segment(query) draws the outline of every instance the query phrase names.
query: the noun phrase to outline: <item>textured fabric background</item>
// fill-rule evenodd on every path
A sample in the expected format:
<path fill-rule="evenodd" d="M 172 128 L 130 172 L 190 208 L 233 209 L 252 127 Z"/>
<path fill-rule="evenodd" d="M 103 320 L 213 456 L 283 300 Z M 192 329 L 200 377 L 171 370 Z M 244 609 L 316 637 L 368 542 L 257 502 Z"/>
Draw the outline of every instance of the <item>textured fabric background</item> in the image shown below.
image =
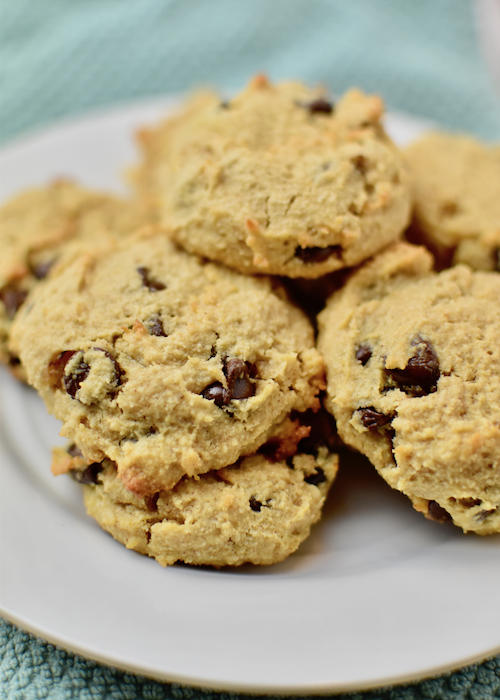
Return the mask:
<path fill-rule="evenodd" d="M 337 95 L 353 84 L 383 95 L 390 108 L 439 121 L 450 128 L 469 131 L 487 139 L 500 140 L 500 101 L 478 45 L 472 6 L 468 0 L 249 0 L 14 0 L 0 0 L 0 141 L 5 142 L 58 119 L 100 107 L 189 89 L 200 83 L 211 83 L 229 91 L 239 89 L 254 72 L 266 72 L 275 80 L 294 77 L 327 84 Z M 0 622 L 0 700 L 68 700 L 72 698 L 99 700 L 225 699 L 243 697 L 198 690 L 152 681 L 92 663 L 37 639 L 6 622 Z M 500 697 L 500 656 L 478 665 L 422 683 L 340 697 L 355 700 L 490 700 Z"/>
<path fill-rule="evenodd" d="M 252 700 L 254 696 L 189 688 L 175 684 L 161 683 L 103 666 L 52 646 L 0 620 L 0 646 L 3 650 L 0 668 L 0 700 L 151 700 Z M 377 690 L 334 696 L 336 700 L 492 700 L 500 698 L 500 656 L 480 664 L 468 667 L 454 673 L 417 683 Z M 302 700 L 308 700 L 309 696 L 304 696 Z"/>
<path fill-rule="evenodd" d="M 326 82 L 337 94 L 353 84 L 384 95 L 390 107 L 439 120 L 451 127 L 468 130 L 491 139 L 500 138 L 500 103 L 477 46 L 472 8 L 468 0 L 305 0 L 116 0 L 0 0 L 1 136 L 4 140 L 33 127 L 89 108 L 172 91 L 179 92 L 200 83 L 210 82 L 228 89 L 239 89 L 253 72 L 267 71 L 273 79 L 296 77 L 312 82 Z"/>

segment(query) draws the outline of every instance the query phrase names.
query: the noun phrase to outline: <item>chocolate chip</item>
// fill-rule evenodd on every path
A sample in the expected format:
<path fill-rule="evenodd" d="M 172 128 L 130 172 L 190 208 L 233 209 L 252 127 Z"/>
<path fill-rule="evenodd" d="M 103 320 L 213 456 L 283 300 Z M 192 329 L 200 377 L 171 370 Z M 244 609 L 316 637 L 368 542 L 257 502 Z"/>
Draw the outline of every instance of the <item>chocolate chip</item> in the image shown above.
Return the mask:
<path fill-rule="evenodd" d="M 478 513 L 476 514 L 475 519 L 476 521 L 480 523 L 482 522 L 488 517 L 492 514 L 496 512 L 497 509 L 493 509 L 489 510 L 482 510 Z"/>
<path fill-rule="evenodd" d="M 357 412 L 364 427 L 371 429 L 375 429 L 384 426 L 392 420 L 393 416 L 387 415 L 381 412 L 376 411 L 373 407 L 366 407 L 364 408 L 360 408 Z"/>
<path fill-rule="evenodd" d="M 429 518 L 435 521 L 440 522 L 447 522 L 452 519 L 449 513 L 443 508 L 436 502 L 436 501 L 432 500 L 428 502 L 428 514 Z"/>
<path fill-rule="evenodd" d="M 311 114 L 317 113 L 330 114 L 333 112 L 334 107 L 333 103 L 323 98 L 318 98 L 310 102 L 305 105 L 308 110 Z"/>
<path fill-rule="evenodd" d="M 239 400 L 251 397 L 255 395 L 256 385 L 250 381 L 250 376 L 255 375 L 256 370 L 254 366 L 238 358 L 234 358 L 224 362 L 224 373 L 227 379 L 228 389 L 232 397 L 230 398 Z"/>
<path fill-rule="evenodd" d="M 385 369 L 386 374 L 396 383 L 397 387 L 409 395 L 414 397 L 426 395 L 437 391 L 437 382 L 440 376 L 439 363 L 435 350 L 432 344 L 428 341 L 419 337 L 412 342 L 413 346 L 419 346 L 416 354 L 409 361 L 404 369 L 395 368 L 393 369 Z"/>
<path fill-rule="evenodd" d="M 458 501 L 463 507 L 468 508 L 473 508 L 473 507 L 481 505 L 482 502 L 481 499 L 469 498 L 462 498 Z"/>
<path fill-rule="evenodd" d="M 247 373 L 246 363 L 242 360 L 238 358 L 232 358 L 225 361 L 223 370 L 226 377 L 229 386 L 232 387 L 239 376 L 243 373 Z"/>
<path fill-rule="evenodd" d="M 84 471 L 78 470 L 70 470 L 69 473 L 72 479 L 81 484 L 89 485 L 98 483 L 98 475 L 103 471 L 103 467 L 101 463 L 91 463 Z"/>
<path fill-rule="evenodd" d="M 31 267 L 32 272 L 37 279 L 44 279 L 49 272 L 55 261 L 56 260 L 50 260 L 42 263 L 39 263 Z"/>
<path fill-rule="evenodd" d="M 74 399 L 82 383 L 87 378 L 90 371 L 90 365 L 83 361 L 83 353 L 82 358 L 78 364 L 73 368 L 70 374 L 63 374 L 63 382 L 64 388 L 69 395 Z"/>
<path fill-rule="evenodd" d="M 249 371 L 246 363 L 240 359 L 236 358 L 228 361 L 225 366 L 224 370 L 227 380 L 229 390 L 231 394 L 231 398 L 239 400 L 254 396 L 255 392 L 255 385 L 249 379 Z"/>
<path fill-rule="evenodd" d="M 9 353 L 8 358 L 8 366 L 14 370 L 20 366 L 21 362 L 19 358 Z"/>
<path fill-rule="evenodd" d="M 230 109 L 230 102 L 228 101 L 221 101 L 220 104 L 220 108 L 224 110 L 226 110 Z"/>
<path fill-rule="evenodd" d="M 152 335 L 160 337 L 167 337 L 167 334 L 165 333 L 162 321 L 159 317 L 156 317 L 150 325 L 148 326 L 149 332 Z"/>
<path fill-rule="evenodd" d="M 362 156 L 363 155 L 359 155 L 355 157 L 351 161 L 356 169 L 360 174 L 365 175 L 369 168 L 369 162 L 366 157 Z"/>
<path fill-rule="evenodd" d="M 296 247 L 294 255 L 305 263 L 320 263 L 325 261 L 332 256 L 340 257 L 342 252 L 342 246 L 338 245 L 332 245 L 325 247 L 309 247 L 303 248 L 299 246 Z"/>
<path fill-rule="evenodd" d="M 72 443 L 67 449 L 67 453 L 72 457 L 82 457 L 82 453 L 79 447 L 74 443 Z"/>
<path fill-rule="evenodd" d="M 215 382 L 203 390 L 201 394 L 205 399 L 214 401 L 215 404 L 219 407 L 221 407 L 228 404 L 230 400 L 230 396 L 228 391 L 223 386 L 220 382 Z"/>
<path fill-rule="evenodd" d="M 52 390 L 61 389 L 62 387 L 62 381 L 66 365 L 73 355 L 75 355 L 77 351 L 68 350 L 57 353 L 52 356 L 47 369 L 48 373 L 49 385 Z"/>
<path fill-rule="evenodd" d="M 255 384 L 249 381 L 248 377 L 244 376 L 236 379 L 234 385 L 232 392 L 232 399 L 237 400 L 253 397 L 255 394 Z"/>
<path fill-rule="evenodd" d="M 251 397 L 255 395 L 255 384 L 251 382 L 249 378 L 250 370 L 249 364 L 238 358 L 233 358 L 225 361 L 223 369 L 227 382 L 227 389 L 219 382 L 215 382 L 204 389 L 201 395 L 208 400 L 213 400 L 217 406 L 221 407 L 229 404 L 232 399 L 239 400 Z"/>
<path fill-rule="evenodd" d="M 103 352 L 108 359 L 113 363 L 115 376 L 114 383 L 115 387 L 119 387 L 122 383 L 122 377 L 124 377 L 126 373 L 121 367 L 115 357 L 108 351 L 102 348 L 94 347 L 93 350 Z"/>
<path fill-rule="evenodd" d="M 137 267 L 137 271 L 141 277 L 143 286 L 152 292 L 158 291 L 166 289 L 166 286 L 161 282 L 150 277 L 150 271 L 148 267 Z"/>
<path fill-rule="evenodd" d="M 144 502 L 147 508 L 150 512 L 154 512 L 157 511 L 157 502 L 159 498 L 160 493 L 157 493 L 151 496 L 145 496 L 144 498 Z"/>
<path fill-rule="evenodd" d="M 500 272 L 500 247 L 499 247 L 494 250 L 494 252 L 495 270 Z"/>
<path fill-rule="evenodd" d="M 249 499 L 249 504 L 251 509 L 256 512 L 260 512 L 261 509 L 263 505 L 260 501 L 256 500 L 253 496 Z"/>
<path fill-rule="evenodd" d="M 48 367 L 49 386 L 54 390 L 64 388 L 68 394 L 74 398 L 82 382 L 87 378 L 90 371 L 90 365 L 83 361 L 83 351 L 82 354 L 82 359 L 69 375 L 65 375 L 65 369 L 68 362 L 78 351 L 68 350 L 55 354 L 50 361 Z M 122 383 L 122 377 L 126 374 L 120 366 L 115 357 L 108 351 L 102 348 L 94 347 L 93 350 L 104 353 L 109 360 L 113 363 L 115 377 L 114 377 L 112 389 L 119 387 Z"/>
<path fill-rule="evenodd" d="M 25 300 L 28 294 L 28 291 L 17 289 L 13 286 L 6 284 L 0 290 L 0 299 L 4 304 L 8 318 L 13 319 L 15 315 Z"/>
<path fill-rule="evenodd" d="M 356 358 L 364 367 L 370 359 L 372 355 L 372 350 L 370 346 L 366 343 L 362 343 L 358 347 L 357 345 L 355 352 Z"/>
<path fill-rule="evenodd" d="M 316 467 L 316 472 L 304 477 L 304 481 L 309 484 L 317 486 L 327 480 L 324 471 L 321 467 Z"/>

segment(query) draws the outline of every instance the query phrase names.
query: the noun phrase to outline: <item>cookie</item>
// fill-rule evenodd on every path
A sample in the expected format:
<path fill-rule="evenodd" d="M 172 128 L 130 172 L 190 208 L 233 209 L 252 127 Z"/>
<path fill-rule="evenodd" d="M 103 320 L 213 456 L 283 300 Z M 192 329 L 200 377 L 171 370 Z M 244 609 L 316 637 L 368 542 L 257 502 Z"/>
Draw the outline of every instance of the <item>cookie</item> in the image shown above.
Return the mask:
<path fill-rule="evenodd" d="M 229 467 L 206 473 L 198 478 L 185 477 L 170 490 L 139 498 L 126 489 L 120 479 L 115 465 L 109 460 L 89 465 L 78 455 L 74 444 L 68 453 L 60 448 L 54 451 L 53 472 L 67 471 L 84 486 L 84 499 L 89 514 L 116 539 L 130 548 L 153 557 L 163 566 L 180 561 L 190 564 L 221 566 L 249 563 L 265 565 L 281 561 L 294 551 L 308 535 L 312 524 L 319 520 L 323 503 L 337 471 L 339 458 L 322 444 L 312 449 L 307 437 L 299 443 L 299 451 L 286 459 L 266 454 L 254 454 Z"/>
<path fill-rule="evenodd" d="M 59 180 L 45 187 L 27 190 L 8 201 L 0 209 L 0 248 L 2 252 L 0 259 L 0 362 L 9 364 L 22 379 L 23 374 L 17 357 L 11 355 L 7 348 L 12 322 L 28 293 L 40 280 L 53 273 L 62 264 L 73 258 L 86 247 L 102 242 L 103 238 L 119 237 L 141 225 L 145 218 L 138 207 L 121 198 L 89 190 L 71 181 Z"/>
<path fill-rule="evenodd" d="M 315 345 L 313 329 L 305 315 L 288 301 L 281 285 L 271 278 L 250 278 L 181 251 L 162 234 L 145 234 L 120 246 L 110 246 L 81 257 L 56 276 L 39 285 L 18 315 L 12 333 L 12 343 L 28 373 L 29 382 L 40 392 L 52 414 L 63 421 L 62 434 L 76 442 L 89 460 L 99 462 L 107 457 L 117 464 L 118 474 L 127 488 L 141 497 L 172 488 L 184 475 L 193 476 L 235 463 L 242 456 L 251 454 L 271 436 L 292 410 L 303 411 L 318 405 L 317 393 L 324 387 L 324 365 Z"/>
<path fill-rule="evenodd" d="M 426 244 L 436 256 L 440 267 L 447 267 L 453 264 L 465 263 L 477 270 L 500 270 L 500 145 L 488 146 L 468 136 L 454 135 L 436 132 L 427 135 L 407 148 L 404 154 L 411 171 L 414 206 L 414 224 L 411 230 L 411 240 Z"/>
<path fill-rule="evenodd" d="M 408 496 L 416 509 L 437 520 L 451 520 L 465 531 L 487 534 L 500 531 L 500 275 L 495 272 L 475 272 L 463 264 L 437 274 L 432 271 L 430 254 L 422 248 L 400 242 L 373 259 L 351 277 L 343 289 L 333 295 L 320 315 L 318 347 L 323 354 L 327 368 L 327 407 L 335 416 L 339 433 L 344 440 L 367 456 L 388 483 Z"/>
<path fill-rule="evenodd" d="M 274 86 L 258 75 L 244 92 L 227 103 L 209 92 L 195 96 L 179 114 L 153 129 L 140 132 L 143 160 L 135 175 L 136 187 L 169 235 L 185 249 L 225 264 L 244 273 L 267 273 L 293 277 L 315 278 L 341 268 L 356 265 L 396 239 L 408 223 L 410 206 L 409 187 L 401 156 L 380 125 L 384 106 L 379 98 L 351 90 L 335 104 L 326 100 L 322 91 L 311 90 L 298 83 L 285 83 Z"/>

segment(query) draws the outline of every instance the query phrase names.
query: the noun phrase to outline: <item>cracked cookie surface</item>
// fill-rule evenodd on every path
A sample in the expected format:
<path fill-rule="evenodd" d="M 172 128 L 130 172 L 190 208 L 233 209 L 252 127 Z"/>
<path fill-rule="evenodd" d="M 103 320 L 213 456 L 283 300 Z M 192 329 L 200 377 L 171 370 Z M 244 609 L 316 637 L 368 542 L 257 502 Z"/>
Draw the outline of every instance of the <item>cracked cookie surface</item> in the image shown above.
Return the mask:
<path fill-rule="evenodd" d="M 383 108 L 381 99 L 352 89 L 335 104 L 327 101 L 320 90 L 311 90 L 298 83 L 271 84 L 259 75 L 244 92 L 225 103 L 215 94 L 204 93 L 194 97 L 181 113 L 157 127 L 141 132 L 143 162 L 135 174 L 136 185 L 167 232 L 184 248 L 247 273 L 264 273 L 313 278 L 344 267 L 355 265 L 398 238 L 408 221 L 410 204 L 407 177 L 400 154 L 384 132 L 381 123 Z"/>
<path fill-rule="evenodd" d="M 109 533 L 128 548 L 153 557 L 164 567 L 179 561 L 191 564 L 221 566 L 249 563 L 268 565 L 281 561 L 294 551 L 309 534 L 311 526 L 320 518 L 321 509 L 338 467 L 338 457 L 321 445 L 314 455 L 302 453 L 298 452 L 287 460 L 274 461 L 262 454 L 256 454 L 241 460 L 238 464 L 205 474 L 197 479 L 185 477 L 167 492 L 162 491 L 146 498 L 139 498 L 126 489 L 118 476 L 115 465 L 108 460 L 103 463 L 82 467 L 78 457 L 69 459 L 77 468 L 72 472 L 84 486 L 84 498 L 88 513 Z"/>
<path fill-rule="evenodd" d="M 10 365 L 20 379 L 25 377 L 16 357 L 9 353 L 7 348 L 12 322 L 31 289 L 42 279 L 56 272 L 59 267 L 71 260 L 85 249 L 102 244 L 104 238 L 117 239 L 146 223 L 140 207 L 127 200 L 100 192 L 93 191 L 68 180 L 58 180 L 45 187 L 29 189 L 7 201 L 0 209 L 0 362 Z"/>
<path fill-rule="evenodd" d="M 288 301 L 280 284 L 269 278 L 250 278 L 183 252 L 162 235 L 144 235 L 121 246 L 108 246 L 78 259 L 56 277 L 39 285 L 18 315 L 11 340 L 28 373 L 28 379 L 42 395 L 50 411 L 63 422 L 62 434 L 77 442 L 88 460 L 100 462 L 105 456 L 117 464 L 118 474 L 127 488 L 142 496 L 170 488 L 185 475 L 193 476 L 232 464 L 244 455 L 252 453 L 271 436 L 292 410 L 303 411 L 318 405 L 317 393 L 324 387 L 324 364 L 314 345 L 314 332 L 305 315 Z"/>
<path fill-rule="evenodd" d="M 318 347 L 324 356 L 327 369 L 327 407 L 335 416 L 340 436 L 367 456 L 390 485 L 409 496 L 415 508 L 435 520 L 451 520 L 465 530 L 486 534 L 500 531 L 500 274 L 493 272 L 473 272 L 468 266 L 458 266 L 438 274 L 431 271 L 431 256 L 423 249 L 400 242 L 374 258 L 351 277 L 343 289 L 333 295 L 320 315 Z"/>
<path fill-rule="evenodd" d="M 427 135 L 407 148 L 403 153 L 410 168 L 414 206 L 414 225 L 412 229 L 412 240 L 423 243 L 433 250 L 441 267 L 464 263 L 478 270 L 500 270 L 500 145 L 488 146 L 469 136 L 455 135 L 436 132 Z"/>

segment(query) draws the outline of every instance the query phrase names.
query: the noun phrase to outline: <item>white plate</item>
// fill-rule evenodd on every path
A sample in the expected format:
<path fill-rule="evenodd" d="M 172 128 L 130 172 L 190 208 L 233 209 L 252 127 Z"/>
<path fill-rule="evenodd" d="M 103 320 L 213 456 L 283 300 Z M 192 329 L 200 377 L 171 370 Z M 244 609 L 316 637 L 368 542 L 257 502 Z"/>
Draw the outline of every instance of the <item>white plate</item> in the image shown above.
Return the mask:
<path fill-rule="evenodd" d="M 215 570 L 178 565 L 163 569 L 153 560 L 127 550 L 105 533 L 85 514 L 78 485 L 66 477 L 53 478 L 49 470 L 51 446 L 60 441 L 57 421 L 48 415 L 37 394 L 0 371 L 1 459 L 1 610 L 6 618 L 50 641 L 94 659 L 161 679 L 228 690 L 297 693 L 338 692 L 421 678 L 475 661 L 500 651 L 500 536 L 482 538 L 428 521 L 414 511 L 405 497 L 389 488 L 362 459 L 353 457 L 344 464 L 321 521 L 308 541 L 284 563 L 266 568 L 246 566 L 236 570 Z M 72 175 L 93 186 L 120 188 L 118 173 L 136 157 L 130 136 L 136 126 L 156 119 L 173 101 L 133 106 L 64 124 L 5 149 L 1 157 L 1 197 L 61 175 Z M 405 142 L 425 128 L 420 122 L 394 114 L 387 122 L 396 141 Z"/>

